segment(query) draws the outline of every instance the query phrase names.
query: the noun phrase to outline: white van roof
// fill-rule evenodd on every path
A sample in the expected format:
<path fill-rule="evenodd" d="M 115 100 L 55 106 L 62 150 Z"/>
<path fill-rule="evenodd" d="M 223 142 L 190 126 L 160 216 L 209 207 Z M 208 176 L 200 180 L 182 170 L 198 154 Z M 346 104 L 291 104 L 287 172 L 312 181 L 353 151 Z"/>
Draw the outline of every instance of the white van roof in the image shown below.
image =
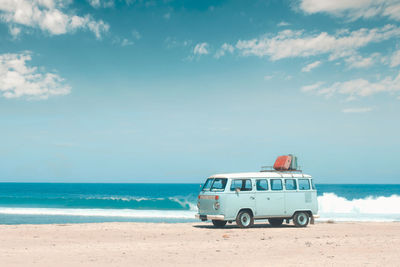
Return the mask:
<path fill-rule="evenodd" d="M 211 176 L 209 177 L 211 178 L 312 178 L 311 176 L 306 174 L 295 172 L 282 172 L 269 171 L 265 172 L 253 172 L 233 173 L 215 174 Z"/>

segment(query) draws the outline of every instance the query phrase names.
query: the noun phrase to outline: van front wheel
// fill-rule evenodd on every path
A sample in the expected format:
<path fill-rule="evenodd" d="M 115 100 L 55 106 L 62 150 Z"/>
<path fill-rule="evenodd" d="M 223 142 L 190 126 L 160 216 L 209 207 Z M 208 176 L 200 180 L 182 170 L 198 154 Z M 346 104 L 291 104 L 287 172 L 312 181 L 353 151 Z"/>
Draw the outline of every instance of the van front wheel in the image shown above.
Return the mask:
<path fill-rule="evenodd" d="M 308 225 L 309 221 L 309 214 L 306 212 L 296 212 L 293 218 L 293 221 L 296 227 L 306 227 Z"/>
<path fill-rule="evenodd" d="M 236 221 L 237 225 L 241 228 L 247 228 L 251 227 L 254 223 L 254 220 L 252 215 L 249 211 L 245 210 L 240 212 L 239 213 L 236 219 Z"/>
<path fill-rule="evenodd" d="M 228 221 L 216 220 L 212 220 L 213 225 L 218 228 L 221 228 L 225 226 L 227 222 Z"/>

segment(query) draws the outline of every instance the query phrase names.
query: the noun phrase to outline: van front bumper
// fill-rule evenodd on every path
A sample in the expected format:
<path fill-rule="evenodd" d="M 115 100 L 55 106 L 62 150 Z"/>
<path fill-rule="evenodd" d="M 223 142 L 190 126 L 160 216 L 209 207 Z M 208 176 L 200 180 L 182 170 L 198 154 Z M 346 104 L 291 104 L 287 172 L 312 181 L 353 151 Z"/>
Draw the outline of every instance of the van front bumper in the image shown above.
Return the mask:
<path fill-rule="evenodd" d="M 225 219 L 224 215 L 205 215 L 195 214 L 195 218 L 198 219 L 203 220 L 201 221 L 210 220 L 223 220 L 221 221 L 225 220 Z"/>

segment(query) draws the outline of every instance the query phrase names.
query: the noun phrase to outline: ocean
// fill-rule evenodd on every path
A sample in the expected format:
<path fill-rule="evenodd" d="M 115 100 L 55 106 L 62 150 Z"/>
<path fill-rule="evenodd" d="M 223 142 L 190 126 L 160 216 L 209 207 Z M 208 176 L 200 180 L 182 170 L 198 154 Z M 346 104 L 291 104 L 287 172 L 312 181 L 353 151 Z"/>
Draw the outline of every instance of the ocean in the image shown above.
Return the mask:
<path fill-rule="evenodd" d="M 164 222 L 168 223 L 185 222 L 195 222 L 194 215 L 197 209 L 196 205 L 197 197 L 200 188 L 200 184 L 123 184 L 67 183 L 0 183 L 0 224 L 40 224 L 53 223 L 57 224 L 68 223 L 115 222 Z M 320 221 L 328 220 L 343 221 L 400 221 L 400 185 L 317 184 Z"/>

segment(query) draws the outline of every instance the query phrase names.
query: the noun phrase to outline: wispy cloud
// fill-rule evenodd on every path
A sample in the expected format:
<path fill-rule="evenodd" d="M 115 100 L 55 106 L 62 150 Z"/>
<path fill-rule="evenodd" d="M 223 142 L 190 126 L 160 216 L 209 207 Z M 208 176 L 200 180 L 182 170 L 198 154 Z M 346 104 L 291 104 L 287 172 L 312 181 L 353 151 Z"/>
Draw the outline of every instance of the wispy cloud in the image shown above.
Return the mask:
<path fill-rule="evenodd" d="M 320 88 L 324 83 L 325 82 L 319 82 L 309 85 L 301 87 L 301 91 L 303 92 L 307 92 L 314 91 Z"/>
<path fill-rule="evenodd" d="M 236 47 L 244 56 L 248 56 L 252 55 L 260 57 L 268 56 L 272 60 L 278 60 L 286 58 L 301 57 L 309 57 L 324 54 L 328 54 L 330 60 L 353 55 L 357 52 L 357 50 L 372 43 L 376 43 L 396 37 L 400 37 L 400 28 L 394 25 L 387 25 L 380 28 L 374 28 L 368 29 L 364 28 L 353 31 L 342 30 L 332 35 L 325 32 L 317 34 L 308 34 L 303 31 L 299 31 L 285 30 L 280 32 L 274 36 L 265 36 L 249 40 L 240 40 L 236 43 Z"/>
<path fill-rule="evenodd" d="M 223 56 L 227 53 L 233 53 L 234 51 L 234 47 L 231 45 L 227 43 L 224 43 L 219 50 L 218 49 L 214 56 L 214 57 L 218 59 L 219 58 Z"/>
<path fill-rule="evenodd" d="M 400 21 L 400 1 L 396 0 L 375 1 L 369 0 L 348 1 L 344 0 L 333 1 L 331 0 L 300 0 L 299 8 L 308 14 L 321 13 L 327 13 L 336 16 L 341 17 L 345 17 L 351 20 L 355 20 L 361 18 L 369 18 L 377 16 L 383 17 L 387 17 L 396 20 Z"/>
<path fill-rule="evenodd" d="M 92 7 L 97 8 L 103 7 L 104 8 L 114 7 L 115 3 L 114 0 L 88 0 L 89 3 Z"/>
<path fill-rule="evenodd" d="M 66 10 L 69 3 L 69 1 L 64 2 L 56 0 L 49 0 L 45 1 L 41 0 L 5 0 L 0 2 L 0 20 L 8 24 L 13 29 L 18 28 L 19 30 L 10 31 L 13 36 L 20 34 L 22 27 L 26 27 L 30 28 L 39 29 L 53 35 L 59 35 L 73 32 L 79 29 L 88 30 L 92 31 L 99 40 L 104 33 L 108 32 L 109 28 L 108 24 L 101 20 L 94 20 L 90 15 L 80 16 L 73 13 L 73 10 Z"/>
<path fill-rule="evenodd" d="M 280 27 L 290 26 L 291 24 L 287 22 L 283 21 L 279 23 L 278 22 L 277 26 Z"/>
<path fill-rule="evenodd" d="M 316 61 L 314 62 L 309 64 L 302 68 L 302 72 L 309 72 L 313 69 L 317 67 L 321 64 L 321 61 Z"/>
<path fill-rule="evenodd" d="M 122 46 L 127 46 L 132 45 L 135 43 L 131 41 L 126 38 L 124 38 L 123 40 L 122 38 L 121 45 Z"/>
<path fill-rule="evenodd" d="M 10 33 L 14 39 L 18 38 L 18 36 L 19 36 L 21 32 L 21 28 L 13 25 L 10 25 L 9 28 Z"/>
<path fill-rule="evenodd" d="M 0 55 L 0 92 L 3 97 L 8 98 L 28 97 L 30 99 L 46 99 L 51 96 L 60 95 L 66 95 L 70 93 L 71 89 L 60 76 L 54 73 L 39 71 L 40 68 L 27 66 L 27 62 L 31 60 L 31 54 L 28 52 L 17 54 L 4 54 Z"/>
<path fill-rule="evenodd" d="M 192 45 L 192 40 L 178 40 L 177 38 L 168 36 L 164 41 L 164 45 L 165 43 L 166 48 L 170 49 L 180 47 L 187 47 Z"/>
<path fill-rule="evenodd" d="M 350 57 L 345 58 L 345 62 L 348 64 L 349 68 L 364 68 L 372 66 L 379 58 L 380 54 L 378 53 L 374 53 L 368 57 L 363 57 L 358 54 L 351 55 Z"/>
<path fill-rule="evenodd" d="M 346 100 L 350 101 L 360 97 L 366 97 L 374 95 L 380 93 L 387 93 L 392 94 L 400 91 L 400 72 L 395 78 L 388 76 L 380 80 L 373 82 L 369 81 L 365 79 L 357 79 L 351 80 L 344 82 L 337 82 L 329 86 L 322 86 L 322 83 L 317 83 L 310 85 L 301 87 L 301 91 L 306 92 L 313 92 L 317 94 L 322 96 L 331 97 L 335 95 L 341 95 L 346 96 Z"/>
<path fill-rule="evenodd" d="M 193 50 L 193 54 L 196 55 L 204 55 L 209 54 L 208 48 L 209 50 L 209 44 L 205 42 L 202 43 L 200 43 L 196 44 Z"/>
<path fill-rule="evenodd" d="M 400 50 L 398 50 L 393 53 L 391 58 L 390 59 L 390 67 L 396 67 L 400 65 Z"/>
<path fill-rule="evenodd" d="M 127 46 L 131 46 L 135 44 L 135 42 L 141 39 L 142 37 L 140 33 L 136 30 L 132 30 L 131 35 L 132 33 L 132 36 L 127 38 L 122 38 L 117 36 L 113 38 L 113 44 L 119 45 L 123 47 Z"/>
<path fill-rule="evenodd" d="M 139 31 L 135 30 L 132 30 L 132 35 L 134 39 L 138 40 L 142 38 L 142 36 Z"/>
<path fill-rule="evenodd" d="M 361 108 L 347 108 L 342 110 L 343 113 L 364 113 L 369 112 L 373 110 L 373 108 L 369 107 L 363 107 Z"/>

